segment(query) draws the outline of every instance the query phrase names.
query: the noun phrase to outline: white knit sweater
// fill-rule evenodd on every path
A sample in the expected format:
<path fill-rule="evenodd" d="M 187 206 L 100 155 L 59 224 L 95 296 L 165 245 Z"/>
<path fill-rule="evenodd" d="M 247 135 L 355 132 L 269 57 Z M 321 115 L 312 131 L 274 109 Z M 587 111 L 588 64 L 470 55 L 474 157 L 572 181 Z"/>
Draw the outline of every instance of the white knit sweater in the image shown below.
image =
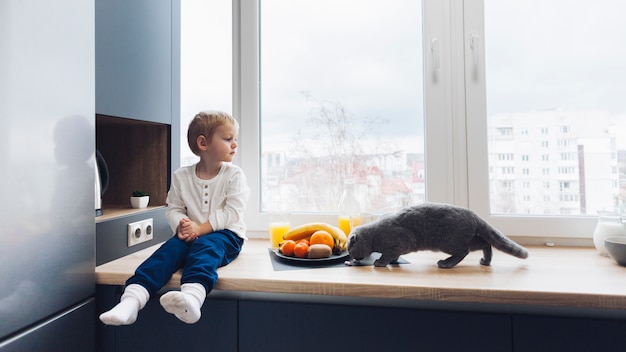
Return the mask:
<path fill-rule="evenodd" d="M 243 217 L 250 192 L 245 175 L 240 167 L 229 163 L 223 163 L 219 173 L 213 178 L 209 180 L 200 179 L 196 175 L 196 164 L 180 168 L 175 171 L 167 197 L 168 209 L 166 215 L 174 234 L 181 219 L 187 218 L 199 224 L 208 221 L 215 231 L 224 229 L 228 229 L 236 233 L 239 237 L 246 239 L 246 227 Z"/>

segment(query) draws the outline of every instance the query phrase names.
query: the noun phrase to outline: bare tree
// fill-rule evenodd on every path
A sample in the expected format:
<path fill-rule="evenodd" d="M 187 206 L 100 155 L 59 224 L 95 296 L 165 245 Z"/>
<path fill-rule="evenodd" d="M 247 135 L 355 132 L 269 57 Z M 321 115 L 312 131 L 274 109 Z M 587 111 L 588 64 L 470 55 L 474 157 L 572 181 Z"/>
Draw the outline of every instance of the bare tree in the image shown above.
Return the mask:
<path fill-rule="evenodd" d="M 376 149 L 382 152 L 386 149 L 386 144 L 379 138 L 373 138 L 382 125 L 388 122 L 382 118 L 356 118 L 342 103 L 327 101 L 318 101 L 314 99 L 307 93 L 302 93 L 308 101 L 314 103 L 304 128 L 297 131 L 292 140 L 292 147 L 288 157 L 290 161 L 287 168 L 287 176 L 290 189 L 288 200 L 290 209 L 296 209 L 305 205 L 308 210 L 325 211 L 332 209 L 336 206 L 343 188 L 343 181 L 348 178 L 356 178 L 365 172 L 369 162 L 365 143 L 376 143 Z"/>

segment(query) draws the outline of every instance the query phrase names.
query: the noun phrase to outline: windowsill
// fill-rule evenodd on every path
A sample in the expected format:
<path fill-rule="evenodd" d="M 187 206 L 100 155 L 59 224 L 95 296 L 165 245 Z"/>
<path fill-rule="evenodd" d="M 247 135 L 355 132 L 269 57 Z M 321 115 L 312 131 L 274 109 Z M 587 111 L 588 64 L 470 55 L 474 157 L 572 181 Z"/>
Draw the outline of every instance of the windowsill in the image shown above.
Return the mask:
<path fill-rule="evenodd" d="M 446 257 L 444 253 L 424 252 L 413 253 L 403 256 L 411 263 L 381 268 L 371 266 L 337 267 L 274 271 L 269 257 L 267 240 L 253 239 L 248 241 L 238 259 L 229 265 L 219 269 L 219 280 L 215 290 L 280 294 L 310 295 L 415 301 L 462 303 L 477 303 L 550 307 L 617 310 L 626 314 L 626 267 L 619 266 L 610 258 L 601 256 L 591 247 L 529 247 L 530 255 L 528 259 L 522 260 L 495 250 L 491 266 L 482 266 L 478 264 L 481 252 L 473 252 L 454 269 L 438 269 L 436 261 Z M 132 275 L 135 268 L 158 247 L 154 246 L 97 267 L 96 272 L 97 283 L 107 285 L 123 285 L 126 279 Z M 174 274 L 167 287 L 179 288 L 180 272 Z"/>

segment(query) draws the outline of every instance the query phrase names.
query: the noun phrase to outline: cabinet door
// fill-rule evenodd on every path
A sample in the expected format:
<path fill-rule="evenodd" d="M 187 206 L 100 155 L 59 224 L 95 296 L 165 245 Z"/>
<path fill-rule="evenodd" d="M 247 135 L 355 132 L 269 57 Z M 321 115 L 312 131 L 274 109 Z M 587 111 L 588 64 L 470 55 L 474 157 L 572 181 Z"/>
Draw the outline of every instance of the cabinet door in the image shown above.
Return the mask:
<path fill-rule="evenodd" d="M 520 352 L 565 351 L 572 352 L 581 351 L 612 351 L 623 350 L 626 345 L 626 320 L 598 319 L 589 318 L 534 316 L 517 316 L 513 316 L 513 331 L 514 351 Z"/>
<path fill-rule="evenodd" d="M 96 0 L 96 113 L 106 115 L 171 124 L 172 120 L 173 78 L 173 45 L 180 41 L 173 38 L 173 33 L 179 33 L 172 26 L 180 21 L 172 20 L 173 6 L 177 1 L 167 0 Z"/>
<path fill-rule="evenodd" d="M 97 351 L 102 352 L 174 351 L 194 352 L 207 351 L 237 352 L 237 301 L 226 299 L 212 299 L 210 295 L 203 304 L 201 320 L 194 324 L 186 324 L 164 310 L 160 304 L 158 296 L 150 299 L 146 305 L 139 313 L 137 321 L 133 325 L 123 326 L 106 326 L 98 320 L 97 325 Z M 97 285 L 98 315 L 109 309 L 119 301 L 123 287 Z"/>
<path fill-rule="evenodd" d="M 510 316 L 502 314 L 477 313 L 382 307 L 354 306 L 326 304 L 249 301 L 239 301 L 239 352 L 264 351 L 323 351 L 327 352 L 336 351 L 467 351 L 498 352 L 511 351 L 511 341 Z"/>

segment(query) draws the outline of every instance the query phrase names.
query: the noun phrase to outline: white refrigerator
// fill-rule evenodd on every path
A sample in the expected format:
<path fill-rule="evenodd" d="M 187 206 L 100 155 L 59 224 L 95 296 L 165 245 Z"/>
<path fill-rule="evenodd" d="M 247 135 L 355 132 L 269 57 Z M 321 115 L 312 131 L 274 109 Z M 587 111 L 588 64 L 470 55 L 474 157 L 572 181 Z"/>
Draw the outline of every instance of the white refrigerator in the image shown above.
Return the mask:
<path fill-rule="evenodd" d="M 94 0 L 0 0 L 0 351 L 95 351 L 94 331 L 95 321 L 95 254 L 94 193 L 95 97 Z"/>

